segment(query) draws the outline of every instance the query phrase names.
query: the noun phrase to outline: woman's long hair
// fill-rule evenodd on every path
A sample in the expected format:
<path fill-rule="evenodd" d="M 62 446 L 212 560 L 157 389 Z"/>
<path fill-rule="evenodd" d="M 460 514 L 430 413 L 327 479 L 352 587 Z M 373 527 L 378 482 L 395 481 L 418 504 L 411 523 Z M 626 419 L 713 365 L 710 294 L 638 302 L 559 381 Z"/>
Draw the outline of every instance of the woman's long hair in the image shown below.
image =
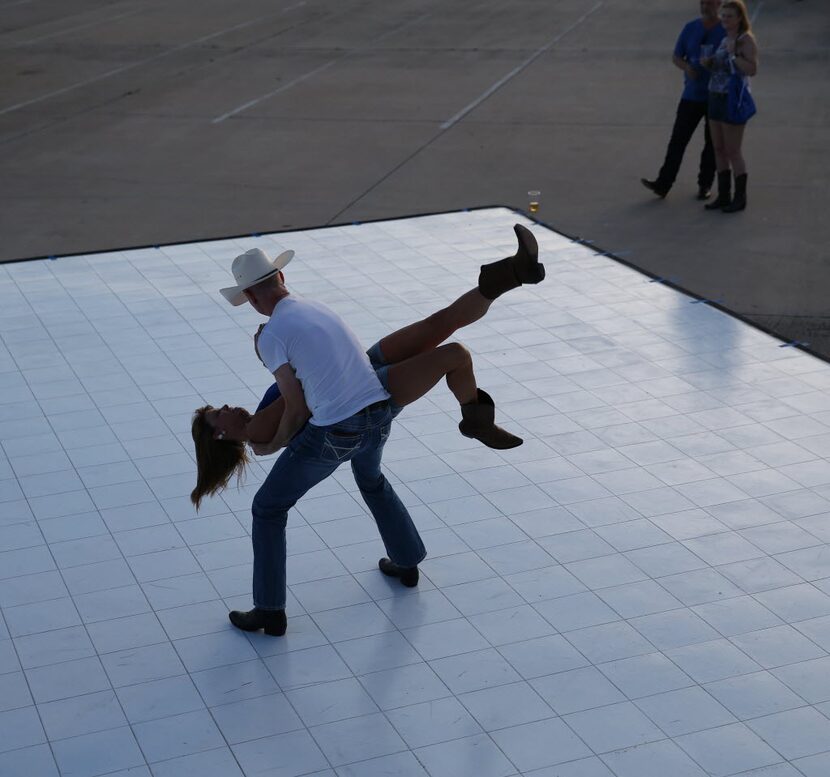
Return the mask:
<path fill-rule="evenodd" d="M 246 465 L 249 461 L 244 442 L 214 439 L 214 430 L 206 420 L 206 412 L 213 409 L 210 405 L 195 410 L 192 422 L 192 435 L 195 447 L 197 466 L 197 484 L 191 495 L 191 500 L 197 511 L 204 496 L 211 496 L 225 488 L 235 472 L 240 481 Z"/>
<path fill-rule="evenodd" d="M 722 5 L 720 10 L 723 11 L 729 9 L 735 10 L 739 18 L 739 35 L 749 33 L 751 33 L 751 23 L 748 11 L 743 0 L 727 0 Z"/>

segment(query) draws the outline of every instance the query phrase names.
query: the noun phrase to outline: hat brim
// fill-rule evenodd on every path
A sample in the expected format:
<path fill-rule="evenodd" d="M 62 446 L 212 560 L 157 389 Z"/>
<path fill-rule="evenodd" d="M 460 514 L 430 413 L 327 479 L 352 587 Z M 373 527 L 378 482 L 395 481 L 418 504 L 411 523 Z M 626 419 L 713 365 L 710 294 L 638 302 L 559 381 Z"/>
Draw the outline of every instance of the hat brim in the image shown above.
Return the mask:
<path fill-rule="evenodd" d="M 272 263 L 272 270 L 264 275 L 244 285 L 237 285 L 220 289 L 220 293 L 231 305 L 236 306 L 243 304 L 248 300 L 243 291 L 271 277 L 277 273 L 289 263 L 294 255 L 294 250 L 286 250 L 279 255 Z"/>

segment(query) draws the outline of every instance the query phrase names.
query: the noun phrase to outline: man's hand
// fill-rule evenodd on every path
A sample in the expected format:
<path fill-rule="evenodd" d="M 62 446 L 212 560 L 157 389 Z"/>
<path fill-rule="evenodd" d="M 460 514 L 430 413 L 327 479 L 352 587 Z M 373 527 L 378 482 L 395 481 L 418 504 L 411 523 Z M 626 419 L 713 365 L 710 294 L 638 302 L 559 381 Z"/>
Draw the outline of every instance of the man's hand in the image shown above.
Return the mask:
<path fill-rule="evenodd" d="M 250 443 L 250 446 L 255 455 L 260 456 L 265 456 L 275 452 L 278 448 L 271 449 L 271 443 Z"/>
<path fill-rule="evenodd" d="M 700 76 L 697 70 L 694 65 L 688 64 L 685 70 L 686 74 L 690 79 L 695 80 Z"/>
<path fill-rule="evenodd" d="M 255 353 L 264 366 L 264 362 L 260 354 L 258 346 L 258 342 L 260 335 L 262 331 L 265 326 L 264 322 L 258 328 L 253 338 Z"/>
<path fill-rule="evenodd" d="M 287 445 L 292 438 L 303 426 L 310 417 L 311 413 L 306 403 L 302 387 L 289 363 L 285 363 L 274 372 L 274 376 L 279 387 L 285 406 L 277 431 L 272 440 L 263 447 L 270 453 Z"/>

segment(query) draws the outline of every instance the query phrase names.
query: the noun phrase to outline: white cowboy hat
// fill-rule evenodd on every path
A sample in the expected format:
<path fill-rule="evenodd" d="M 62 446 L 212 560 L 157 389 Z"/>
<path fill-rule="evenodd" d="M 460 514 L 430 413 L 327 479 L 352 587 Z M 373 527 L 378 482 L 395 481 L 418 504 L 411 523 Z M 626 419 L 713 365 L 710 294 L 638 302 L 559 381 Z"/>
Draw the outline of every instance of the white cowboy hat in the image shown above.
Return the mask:
<path fill-rule="evenodd" d="M 274 275 L 287 265 L 294 255 L 294 250 L 288 250 L 281 253 L 275 260 L 271 261 L 261 249 L 253 248 L 238 256 L 233 261 L 231 271 L 238 285 L 220 289 L 220 293 L 234 306 L 238 306 L 246 302 L 245 290 Z"/>

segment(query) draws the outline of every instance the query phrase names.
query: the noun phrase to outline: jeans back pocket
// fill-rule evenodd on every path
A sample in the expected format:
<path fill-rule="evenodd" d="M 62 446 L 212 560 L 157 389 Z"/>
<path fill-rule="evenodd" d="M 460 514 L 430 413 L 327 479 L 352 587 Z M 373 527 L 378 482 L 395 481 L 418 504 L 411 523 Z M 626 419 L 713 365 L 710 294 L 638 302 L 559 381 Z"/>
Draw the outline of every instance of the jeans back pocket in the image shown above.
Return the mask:
<path fill-rule="evenodd" d="M 363 435 L 354 433 L 344 432 L 339 432 L 332 430 L 326 431 L 322 452 L 323 458 L 332 461 L 342 462 L 351 458 L 360 448 L 363 442 Z"/>

